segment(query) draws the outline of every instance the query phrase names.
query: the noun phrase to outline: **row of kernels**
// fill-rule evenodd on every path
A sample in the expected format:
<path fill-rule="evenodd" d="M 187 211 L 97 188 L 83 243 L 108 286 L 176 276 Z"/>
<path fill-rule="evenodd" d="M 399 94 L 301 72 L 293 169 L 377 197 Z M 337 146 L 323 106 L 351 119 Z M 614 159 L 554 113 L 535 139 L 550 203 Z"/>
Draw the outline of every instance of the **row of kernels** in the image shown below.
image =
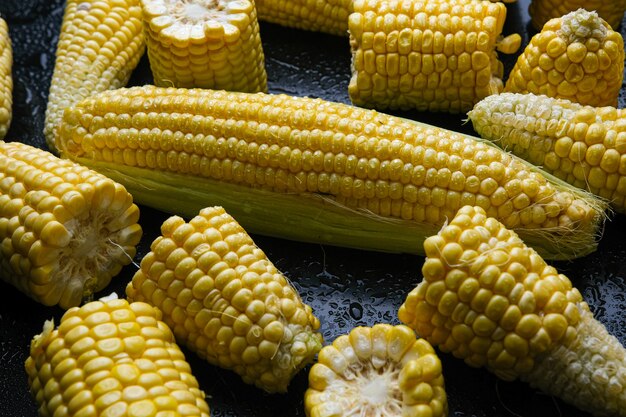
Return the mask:
<path fill-rule="evenodd" d="M 13 61 L 11 41 L 9 35 L 8 27 L 5 21 L 0 18 L 0 140 L 4 138 L 8 130 L 12 117 L 12 105 L 13 101 L 12 96 L 13 85 L 12 72 Z"/>

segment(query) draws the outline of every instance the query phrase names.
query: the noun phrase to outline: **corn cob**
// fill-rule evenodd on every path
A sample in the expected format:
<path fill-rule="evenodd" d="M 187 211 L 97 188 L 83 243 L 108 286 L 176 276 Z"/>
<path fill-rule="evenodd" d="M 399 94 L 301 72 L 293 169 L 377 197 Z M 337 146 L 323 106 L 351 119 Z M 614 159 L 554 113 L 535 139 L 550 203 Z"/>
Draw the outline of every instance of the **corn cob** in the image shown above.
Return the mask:
<path fill-rule="evenodd" d="M 348 17 L 352 10 L 352 0 L 318 0 L 314 1 L 302 0 L 256 0 L 256 6 L 260 20 L 295 28 L 326 33 L 341 36 L 347 36 L 348 30 Z"/>
<path fill-rule="evenodd" d="M 196 87 L 251 92 L 267 91 L 267 77 L 264 65 L 265 63 L 254 2 L 250 0 L 141 0 L 148 54 L 155 84 L 159 86 L 176 87 Z"/>
<path fill-rule="evenodd" d="M 168 89 L 146 86 L 101 93 L 67 110 L 61 130 L 61 147 L 63 155 L 99 170 L 125 184 L 140 203 L 190 217 L 207 204 L 222 205 L 251 232 L 297 239 L 381 250 L 418 251 L 425 232 L 434 232 L 463 205 L 476 203 L 531 240 L 548 256 L 565 258 L 593 251 L 605 203 L 571 186 L 554 183 L 533 166 L 472 137 L 343 104 L 283 95 L 251 94 L 195 89 Z"/>
<path fill-rule="evenodd" d="M 141 9 L 138 0 L 67 0 L 56 51 L 56 60 L 51 82 L 45 118 L 44 134 L 49 150 L 57 154 L 57 125 L 61 119 L 64 109 L 96 92 L 122 87 L 126 84 L 144 51 L 145 46 L 141 23 Z"/>
<path fill-rule="evenodd" d="M 482 101 L 468 114 L 476 130 L 482 137 L 493 141 L 523 158 L 575 186 L 587 190 L 610 201 L 612 208 L 621 213 L 626 213 L 626 112 L 609 106 L 596 108 L 567 101 L 529 94 L 505 93 L 489 97 Z"/>
<path fill-rule="evenodd" d="M 188 363 L 174 340 L 171 330 L 160 320 L 161 312 L 145 303 L 129 303 L 125 300 L 114 299 L 106 301 L 96 301 L 68 310 L 55 330 L 53 321 L 45 321 L 43 332 L 33 338 L 25 365 L 31 391 L 39 406 L 39 416 L 46 417 L 126 416 L 130 417 L 147 416 L 153 417 L 182 416 L 209 417 L 209 408 Z"/>
<path fill-rule="evenodd" d="M 204 209 L 188 223 L 178 216 L 171 217 L 162 224 L 161 235 L 151 244 L 151 251 L 142 259 L 141 266 L 127 287 L 126 292 L 129 300 L 144 301 L 154 305 L 163 311 L 163 319 L 172 329 L 178 341 L 212 364 L 233 370 L 245 381 L 269 392 L 285 392 L 290 381 L 299 370 L 313 360 L 322 346 L 322 335 L 316 331 L 321 325 L 309 306 L 303 303 L 295 289 L 267 258 L 241 226 L 219 206 Z"/>
<path fill-rule="evenodd" d="M 414 331 L 403 325 L 376 324 L 372 327 L 356 327 L 349 334 L 340 336 L 329 346 L 325 346 L 318 355 L 318 362 L 314 364 L 309 373 L 309 387 L 305 393 L 305 412 L 308 417 L 337 416 L 349 417 L 364 416 L 375 416 L 436 417 L 447 416 L 447 399 L 440 361 L 431 345 L 423 339 L 416 340 Z"/>
<path fill-rule="evenodd" d="M 562 98 L 592 106 L 616 106 L 623 79 L 624 65 L 624 46 L 622 36 L 616 32 L 594 12 L 590 12 L 580 9 L 564 16 L 547 22 L 540 33 L 532 37 L 530 42 L 518 59 L 508 78 L 504 91 L 509 92 L 544 94 L 550 97 Z"/>
<path fill-rule="evenodd" d="M 0 141 L 5 137 L 9 128 L 12 116 L 12 91 L 13 87 L 12 72 L 12 66 L 13 62 L 11 41 L 9 35 L 8 27 L 5 21 L 0 16 Z"/>
<path fill-rule="evenodd" d="M 24 144 L 0 142 L 0 277 L 37 301 L 46 305 L 57 305 L 66 309 L 79 304 L 82 299 L 104 288 L 123 266 L 130 263 L 141 235 L 141 229 L 138 224 L 139 210 L 124 187 L 110 179 L 70 161 L 57 158 L 50 153 Z"/>
<path fill-rule="evenodd" d="M 519 35 L 500 40 L 506 15 L 505 4 L 485 1 L 451 0 L 438 0 L 409 2 L 377 0 L 355 0 L 349 22 L 350 41 L 352 52 L 352 75 L 348 90 L 352 103 L 364 107 L 383 109 L 411 109 L 434 111 L 466 112 L 483 97 L 502 91 L 503 64 L 498 60 L 496 49 L 502 40 L 502 50 L 509 53 L 515 52 L 522 42 Z"/>
<path fill-rule="evenodd" d="M 449 352 L 474 367 L 484 366 L 504 380 L 521 379 L 551 395 L 557 396 L 581 409 L 598 416 L 626 416 L 626 350 L 593 315 L 580 293 L 565 276 L 549 265 L 512 231 L 477 207 L 466 206 L 460 210 L 455 218 L 436 235 L 423 242 L 427 257 L 422 269 L 423 281 L 409 293 L 398 314 L 401 321 L 416 330 L 419 335 L 444 352 Z"/>
<path fill-rule="evenodd" d="M 560 17 L 581 8 L 590 11 L 595 11 L 616 30 L 620 24 L 626 10 L 626 0 L 532 0 L 529 6 L 529 13 L 531 18 L 531 22 L 534 28 L 539 31 L 543 26 L 547 22 L 551 19 Z"/>

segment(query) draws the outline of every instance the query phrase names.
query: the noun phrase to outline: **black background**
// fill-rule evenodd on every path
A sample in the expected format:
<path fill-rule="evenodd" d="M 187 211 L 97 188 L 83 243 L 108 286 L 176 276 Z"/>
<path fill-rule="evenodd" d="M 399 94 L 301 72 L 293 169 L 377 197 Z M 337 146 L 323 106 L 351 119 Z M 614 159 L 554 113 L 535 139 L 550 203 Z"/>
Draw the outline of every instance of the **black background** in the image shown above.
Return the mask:
<path fill-rule="evenodd" d="M 407 294 L 421 279 L 420 269 L 424 259 L 418 256 L 384 254 L 253 236 L 257 244 L 294 284 L 321 321 L 321 330 L 327 343 L 358 325 L 371 325 L 378 322 L 397 323 L 397 310 Z M 45 148 L 42 130 L 48 90 L 54 62 L 54 52 L 63 13 L 63 0 L 0 0 L 0 12 L 9 23 L 14 52 L 14 109 L 12 126 L 5 140 L 24 142 Z M 261 28 L 270 92 L 323 98 L 348 103 L 347 89 L 350 73 L 350 54 L 347 38 L 307 32 L 261 23 Z M 520 382 L 502 382 L 483 369 L 473 369 L 449 355 L 441 354 L 451 416 L 559 416 L 582 417 L 587 415 Z M 8 285 L 0 282 L 0 417 L 36 417 L 36 405 L 29 392 L 23 363 L 27 356 L 30 339 L 41 331 L 44 320 L 54 317 L 57 323 L 63 311 L 37 304 Z M 552 263 L 567 275 L 581 292 L 595 314 L 622 343 L 626 343 L 626 264 L 625 215 L 615 215 L 607 224 L 597 252 L 575 261 Z M 307 385 L 307 367 L 295 377 L 287 394 L 271 395 L 242 383 L 237 375 L 211 366 L 185 351 L 194 372 L 206 394 L 212 416 L 304 416 L 303 395 Z M 508 13 L 505 34 L 517 32 L 523 35 L 523 47 L 534 33 L 528 24 L 527 0 L 507 5 Z M 142 206 L 140 222 L 145 232 L 135 260 L 139 261 L 158 234 L 160 225 L 168 215 Z M 471 125 L 463 123 L 464 115 L 434 114 L 411 112 L 402 116 L 472 134 Z M 115 291 L 120 295 L 137 267 L 131 264 L 125 268 L 102 295 Z M 149 84 L 152 80 L 145 55 L 130 81 L 131 85 Z M 511 68 L 516 56 L 504 57 L 506 75 Z M 624 87 L 618 105 L 625 108 Z"/>

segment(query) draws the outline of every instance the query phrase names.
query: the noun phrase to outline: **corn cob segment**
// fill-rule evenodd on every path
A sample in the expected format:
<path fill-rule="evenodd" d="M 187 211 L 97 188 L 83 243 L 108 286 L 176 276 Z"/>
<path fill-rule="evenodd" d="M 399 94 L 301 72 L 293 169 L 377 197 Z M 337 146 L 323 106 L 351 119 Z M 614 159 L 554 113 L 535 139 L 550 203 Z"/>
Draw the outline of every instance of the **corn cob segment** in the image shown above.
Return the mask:
<path fill-rule="evenodd" d="M 612 28 L 617 29 L 623 19 L 626 8 L 626 0 L 532 0 L 529 6 L 529 12 L 532 24 L 536 30 L 540 31 L 543 26 L 551 19 L 560 17 L 581 8 L 590 11 L 596 11 L 600 17 L 607 21 Z"/>
<path fill-rule="evenodd" d="M 24 144 L 0 142 L 0 277 L 40 303 L 68 308 L 79 305 L 83 299 L 104 288 L 123 266 L 129 264 L 136 252 L 135 247 L 141 238 L 141 229 L 138 224 L 139 210 L 124 187 L 114 181 L 71 161 L 59 159 L 50 153 Z"/>
<path fill-rule="evenodd" d="M 141 267 L 127 287 L 126 292 L 129 299 L 151 303 L 163 311 L 165 321 L 172 329 L 178 341 L 212 364 L 235 371 L 248 383 L 270 392 L 285 392 L 290 381 L 299 370 L 312 361 L 322 346 L 322 336 L 317 331 L 321 322 L 313 315 L 311 307 L 303 303 L 295 289 L 267 258 L 241 226 L 219 206 L 204 209 L 188 223 L 178 216 L 171 217 L 162 224 L 161 235 L 151 244 L 151 251 L 142 260 Z"/>
<path fill-rule="evenodd" d="M 0 16 L 0 141 L 4 138 L 9 128 L 12 116 L 12 92 L 13 88 L 12 69 L 13 60 L 12 53 L 12 47 L 7 24 Z"/>
<path fill-rule="evenodd" d="M 306 415 L 310 417 L 333 416 L 353 417 L 362 416 L 372 416 L 389 417 L 393 416 L 420 417 L 426 416 L 437 417 L 447 416 L 448 407 L 441 364 L 432 346 L 423 339 L 416 340 L 414 331 L 403 325 L 377 324 L 372 327 L 356 327 L 347 335 L 342 335 L 320 351 L 317 363 L 313 365 L 309 373 L 309 385 L 304 398 Z"/>
<path fill-rule="evenodd" d="M 347 36 L 348 30 L 348 17 L 352 10 L 352 0 L 318 0 L 314 1 L 302 0 L 256 0 L 255 2 L 260 20 L 284 26 L 342 36 Z"/>
<path fill-rule="evenodd" d="M 354 11 L 349 18 L 350 41 L 352 52 L 352 75 L 349 86 L 349 95 L 353 104 L 367 108 L 463 112 L 468 111 L 481 98 L 502 91 L 503 64 L 498 60 L 496 49 L 500 41 L 506 14 L 505 4 L 487 1 L 445 0 L 407 2 L 378 0 L 355 0 L 353 4 Z M 505 52 L 516 52 L 511 47 Z"/>
<path fill-rule="evenodd" d="M 155 84 L 159 86 L 188 88 L 195 87 L 250 92 L 267 91 L 267 79 L 264 57 L 254 1 L 248 0 L 141 0 L 148 54 Z"/>
<path fill-rule="evenodd" d="M 474 367 L 484 366 L 506 381 L 519 378 L 551 395 L 557 396 L 581 409 L 598 416 L 626 416 L 626 350 L 594 317 L 578 290 L 574 288 L 568 278 L 549 265 L 514 233 L 495 219 L 487 216 L 481 208 L 468 206 L 461 209 L 455 218 L 436 235 L 423 242 L 427 257 L 422 269 L 423 281 L 409 293 L 398 314 L 401 321 L 416 330 L 417 334 L 445 352 L 449 352 Z"/>
<path fill-rule="evenodd" d="M 489 97 L 479 103 L 468 114 L 476 130 L 483 138 L 491 140 L 521 157 L 575 186 L 589 191 L 610 201 L 612 208 L 621 213 L 626 213 L 626 112 L 609 106 L 597 108 L 547 97 L 524 94 L 503 93 Z"/>
<path fill-rule="evenodd" d="M 171 330 L 160 320 L 161 312 L 147 304 L 138 302 L 129 304 L 126 300 L 115 299 L 107 301 L 96 301 L 68 310 L 62 318 L 59 326 L 55 330 L 53 321 L 45 321 L 43 332 L 33 338 L 25 365 L 31 391 L 39 406 L 39 415 L 43 417 L 72 416 L 76 417 L 99 416 L 157 417 L 176 416 L 209 417 L 209 408 L 188 363 L 174 340 Z"/>
<path fill-rule="evenodd" d="M 595 13 L 580 9 L 564 16 L 547 22 L 540 33 L 534 36 L 517 61 L 509 76 L 504 91 L 509 92 L 544 94 L 550 97 L 561 98 L 592 106 L 616 106 L 623 79 L 624 65 L 624 44 L 621 34 L 615 31 Z"/>
<path fill-rule="evenodd" d="M 475 203 L 534 241 L 544 252 L 557 257 L 586 253 L 595 248 L 594 237 L 602 219 L 603 203 L 573 187 L 555 183 L 532 166 L 472 137 L 351 106 L 314 99 L 275 95 L 234 93 L 196 89 L 182 90 L 146 86 L 103 93 L 86 100 L 67 112 L 61 131 L 63 155 L 106 172 L 130 187 L 137 201 L 166 210 L 178 209 L 184 214 L 201 204 L 227 204 L 226 209 L 238 218 L 248 219 L 244 226 L 255 232 L 335 244 L 351 244 L 389 250 L 384 239 L 391 239 L 390 227 L 404 236 L 411 235 L 403 251 L 415 251 L 424 231 L 439 227 L 463 205 Z M 374 234 L 352 237 L 356 229 L 369 230 L 375 220 L 383 239 Z M 167 190 L 168 198 L 151 195 L 145 189 Z M 244 198 L 230 201 L 232 189 Z M 269 217 L 262 220 L 254 212 L 259 210 Z M 303 219 L 291 225 L 283 219 Z M 264 208 L 258 208 L 261 200 L 269 204 Z M 278 204 L 283 204 L 283 210 L 276 210 Z"/>
<path fill-rule="evenodd" d="M 126 84 L 144 52 L 145 46 L 141 22 L 141 9 L 138 0 L 67 0 L 56 51 L 56 59 L 51 83 L 46 111 L 44 133 L 50 152 L 57 153 L 57 125 L 60 121 L 65 108 L 97 92 L 122 87 Z"/>

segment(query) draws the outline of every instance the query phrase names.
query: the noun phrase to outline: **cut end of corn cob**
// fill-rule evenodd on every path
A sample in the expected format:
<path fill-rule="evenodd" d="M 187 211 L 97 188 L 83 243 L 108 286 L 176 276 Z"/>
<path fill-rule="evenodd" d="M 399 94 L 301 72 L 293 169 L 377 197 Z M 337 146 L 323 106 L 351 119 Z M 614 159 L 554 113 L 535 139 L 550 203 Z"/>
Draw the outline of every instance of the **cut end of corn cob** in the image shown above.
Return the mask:
<path fill-rule="evenodd" d="M 66 108 L 96 92 L 122 87 L 126 84 L 144 52 L 145 46 L 141 23 L 141 8 L 138 0 L 100 1 L 95 0 L 67 0 L 56 53 L 56 57 L 46 111 L 44 133 L 49 150 L 54 153 L 58 153 L 56 144 L 58 125 Z"/>
<path fill-rule="evenodd" d="M 31 343 L 30 354 L 25 363 L 30 389 L 39 407 L 39 414 L 44 417 L 114 416 L 153 417 L 176 415 L 209 417 L 209 408 L 184 356 L 176 344 L 169 328 L 160 319 L 161 312 L 147 304 L 138 302 L 129 304 L 126 300 L 117 299 L 105 302 L 96 301 L 68 310 L 62 318 L 59 327 L 55 330 L 53 321 L 46 321 L 42 333 L 34 337 Z"/>
<path fill-rule="evenodd" d="M 114 181 L 71 161 L 59 159 L 50 153 L 24 144 L 0 142 L 0 277 L 40 303 L 68 308 L 79 305 L 83 299 L 104 288 L 123 266 L 130 263 L 141 236 L 141 229 L 138 224 L 139 210 L 124 187 Z"/>
<path fill-rule="evenodd" d="M 609 335 L 603 325 L 595 320 L 579 292 L 566 277 L 550 266 L 512 231 L 477 207 L 461 208 L 455 218 L 436 235 L 426 239 L 424 246 L 427 257 L 422 270 L 423 280 L 407 297 L 398 314 L 401 321 L 415 329 L 418 334 L 445 352 L 449 352 L 474 367 L 484 366 L 503 379 L 510 380 L 520 378 L 552 395 L 556 395 L 582 409 L 598 415 L 623 415 L 626 405 L 626 352 L 617 339 Z"/>
<path fill-rule="evenodd" d="M 164 222 L 161 229 L 162 233 L 151 245 L 151 251 L 143 259 L 139 269 L 126 289 L 128 299 L 149 302 L 163 311 L 165 321 L 172 329 L 178 340 L 210 363 L 236 372 L 248 383 L 270 392 L 285 392 L 290 381 L 299 370 L 312 361 L 322 346 L 322 336 L 317 331 L 321 323 L 313 314 L 310 306 L 304 304 L 296 290 L 267 258 L 241 226 L 219 206 L 204 209 L 188 223 L 178 216 L 173 216 Z"/>
<path fill-rule="evenodd" d="M 403 325 L 376 324 L 372 327 L 356 327 L 347 335 L 341 335 L 333 341 L 332 345 L 326 346 L 320 351 L 317 362 L 309 371 L 309 387 L 305 393 L 305 409 L 307 416 L 313 417 L 366 416 L 390 417 L 394 416 L 417 417 L 438 417 L 447 416 L 447 400 L 440 361 L 431 345 L 423 339 L 417 339 L 413 330 Z"/>
<path fill-rule="evenodd" d="M 146 38 L 149 58 L 155 84 L 160 86 L 189 88 L 194 87 L 251 92 L 263 92 L 267 90 L 267 79 L 264 56 L 254 2 L 250 0 L 141 0 Z"/>
<path fill-rule="evenodd" d="M 545 24 L 551 19 L 558 18 L 581 8 L 591 11 L 594 11 L 613 28 L 617 29 L 623 19 L 626 8 L 626 0 L 569 0 L 565 1 L 561 0 L 531 0 L 529 7 L 529 12 L 532 24 L 537 31 L 540 31 Z"/>
<path fill-rule="evenodd" d="M 9 35 L 9 30 L 6 22 L 0 16 L 0 141 L 5 137 L 9 128 L 12 116 L 12 92 L 13 88 L 12 69 L 13 62 L 11 41 Z"/>
<path fill-rule="evenodd" d="M 586 189 L 610 202 L 612 208 L 619 212 L 626 212 L 626 115 L 623 111 L 610 106 L 597 108 L 548 97 L 529 94 L 504 93 L 488 97 L 479 103 L 468 114 L 475 129 L 482 137 L 495 143 L 575 186 Z"/>
<path fill-rule="evenodd" d="M 539 34 L 535 35 L 518 59 L 508 78 L 504 91 L 511 92 L 542 94 L 552 97 L 566 99 L 588 105 L 599 106 L 616 106 L 623 79 L 624 63 L 624 44 L 621 34 L 612 30 L 610 26 L 594 12 L 579 9 L 561 17 L 548 21 Z"/>
<path fill-rule="evenodd" d="M 102 93 L 84 101 L 66 112 L 61 132 L 61 149 L 65 156 L 103 171 L 127 186 L 138 201 L 168 211 L 174 206 L 190 217 L 208 203 L 222 205 L 253 232 L 326 243 L 385 249 L 390 230 L 405 236 L 408 242 L 401 251 L 418 251 L 426 231 L 435 231 L 463 205 L 477 205 L 524 235 L 537 248 L 552 257 L 579 256 L 594 251 L 605 204 L 584 191 L 545 176 L 540 170 L 477 138 L 348 105 L 282 95 L 251 94 L 195 89 L 168 89 L 146 86 Z M 371 230 L 374 222 L 382 227 L 376 233 L 354 236 L 357 230 Z M 157 188 L 169 197 L 156 197 L 145 191 Z M 276 210 L 279 198 L 282 210 Z"/>
<path fill-rule="evenodd" d="M 283 26 L 331 34 L 341 36 L 347 36 L 348 28 L 348 17 L 352 10 L 352 0 L 318 0 L 314 1 L 304 0 L 256 0 L 255 2 L 260 20 L 278 24 Z"/>
<path fill-rule="evenodd" d="M 352 76 L 349 87 L 350 100 L 356 105 L 369 108 L 461 112 L 467 111 L 481 98 L 503 91 L 503 65 L 498 59 L 496 48 L 512 53 L 520 35 L 501 41 L 501 35 L 506 15 L 506 6 L 500 2 L 459 0 L 416 2 L 356 0 L 353 5 L 354 10 L 349 19 L 349 28 L 352 53 Z"/>

